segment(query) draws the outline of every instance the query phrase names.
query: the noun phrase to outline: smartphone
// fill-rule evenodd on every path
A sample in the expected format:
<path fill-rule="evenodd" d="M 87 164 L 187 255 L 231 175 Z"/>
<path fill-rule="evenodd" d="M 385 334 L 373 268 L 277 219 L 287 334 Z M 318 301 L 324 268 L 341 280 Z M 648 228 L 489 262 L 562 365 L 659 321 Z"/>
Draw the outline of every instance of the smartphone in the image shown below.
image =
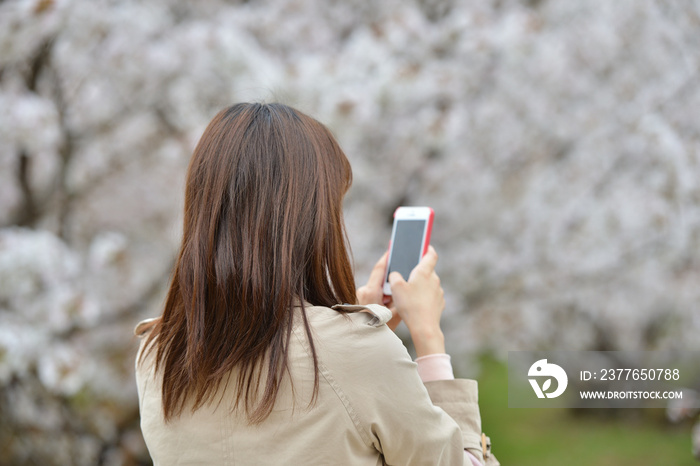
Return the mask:
<path fill-rule="evenodd" d="M 389 274 L 394 271 L 400 272 L 404 279 L 408 280 L 410 273 L 419 262 L 428 249 L 430 242 L 434 213 L 433 209 L 429 207 L 403 207 L 396 208 L 394 219 L 387 263 L 387 271 L 384 282 L 383 291 L 385 295 L 391 295 L 390 285 L 388 281 Z"/>

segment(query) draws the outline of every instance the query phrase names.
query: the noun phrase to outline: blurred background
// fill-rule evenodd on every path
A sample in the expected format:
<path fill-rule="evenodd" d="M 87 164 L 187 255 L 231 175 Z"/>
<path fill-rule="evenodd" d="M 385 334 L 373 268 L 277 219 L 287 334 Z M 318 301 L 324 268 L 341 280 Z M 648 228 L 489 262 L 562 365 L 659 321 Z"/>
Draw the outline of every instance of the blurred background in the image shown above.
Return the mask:
<path fill-rule="evenodd" d="M 332 129 L 353 164 L 354 182 L 344 206 L 359 284 L 388 244 L 392 214 L 397 205 L 432 205 L 436 213 L 433 242 L 441 257 L 438 268 L 448 299 L 444 329 L 458 376 L 479 378 L 483 423 L 503 464 L 694 465 L 692 447 L 700 448 L 697 413 L 678 405 L 665 410 L 508 410 L 506 363 L 508 350 L 700 350 L 700 33 L 700 1 L 644 0 L 496 0 L 477 2 L 462 0 L 270 0 L 266 1 L 182 0 L 0 0 L 0 464 L 147 465 L 150 461 L 138 428 L 138 406 L 132 366 L 137 342 L 131 330 L 140 319 L 159 315 L 180 237 L 184 177 L 189 157 L 206 124 L 220 109 L 239 101 L 282 101 L 312 115 Z"/>

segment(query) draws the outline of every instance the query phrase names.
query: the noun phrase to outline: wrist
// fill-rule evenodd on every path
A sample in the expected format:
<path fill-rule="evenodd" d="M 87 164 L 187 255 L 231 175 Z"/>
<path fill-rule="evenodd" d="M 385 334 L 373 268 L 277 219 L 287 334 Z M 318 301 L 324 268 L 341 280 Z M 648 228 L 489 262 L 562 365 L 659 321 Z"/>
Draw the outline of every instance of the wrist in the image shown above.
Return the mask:
<path fill-rule="evenodd" d="M 416 352 L 417 357 L 428 356 L 426 355 L 445 353 L 445 348 L 444 335 L 439 327 L 437 328 L 423 328 L 416 330 L 409 329 Z"/>

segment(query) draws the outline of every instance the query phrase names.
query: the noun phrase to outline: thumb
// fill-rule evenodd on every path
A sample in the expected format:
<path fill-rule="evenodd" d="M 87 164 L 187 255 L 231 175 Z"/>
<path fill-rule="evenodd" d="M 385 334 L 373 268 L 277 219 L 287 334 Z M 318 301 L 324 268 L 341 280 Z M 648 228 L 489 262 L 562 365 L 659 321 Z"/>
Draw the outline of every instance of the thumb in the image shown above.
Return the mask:
<path fill-rule="evenodd" d="M 428 249 L 427 253 L 422 257 L 417 267 L 415 268 L 420 268 L 425 270 L 429 273 L 433 271 L 438 261 L 438 256 L 435 250 L 431 244 Z"/>
<path fill-rule="evenodd" d="M 396 286 L 403 286 L 406 282 L 400 273 L 396 271 L 393 271 L 389 276 L 388 280 L 392 289 Z"/>

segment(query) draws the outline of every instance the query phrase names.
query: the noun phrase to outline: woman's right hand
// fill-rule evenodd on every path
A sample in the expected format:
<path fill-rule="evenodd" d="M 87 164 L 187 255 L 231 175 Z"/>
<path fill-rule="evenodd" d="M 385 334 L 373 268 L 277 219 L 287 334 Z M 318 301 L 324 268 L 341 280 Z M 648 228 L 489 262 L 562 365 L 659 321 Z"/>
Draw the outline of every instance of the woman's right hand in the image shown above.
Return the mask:
<path fill-rule="evenodd" d="M 418 357 L 445 352 L 444 337 L 440 327 L 440 319 L 445 306 L 444 292 L 440 285 L 440 280 L 435 270 L 438 259 L 438 255 L 431 245 L 418 265 L 413 269 L 407 281 L 397 272 L 392 272 L 389 277 L 393 300 L 393 306 L 408 328 L 412 338 Z"/>

